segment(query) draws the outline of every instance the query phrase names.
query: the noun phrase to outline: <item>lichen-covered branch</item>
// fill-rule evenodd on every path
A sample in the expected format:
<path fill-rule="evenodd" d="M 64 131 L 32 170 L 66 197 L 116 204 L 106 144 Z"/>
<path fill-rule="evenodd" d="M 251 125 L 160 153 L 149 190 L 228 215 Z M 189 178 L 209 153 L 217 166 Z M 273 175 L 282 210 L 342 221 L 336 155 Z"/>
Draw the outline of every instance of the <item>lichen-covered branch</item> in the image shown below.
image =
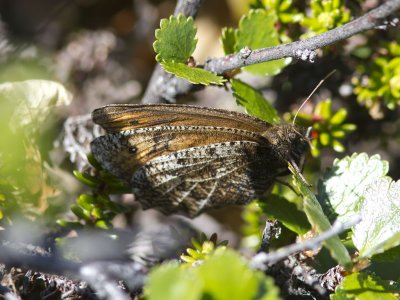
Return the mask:
<path fill-rule="evenodd" d="M 204 68 L 218 74 L 223 74 L 234 69 L 263 62 L 289 57 L 298 58 L 312 61 L 315 55 L 313 54 L 316 49 L 322 48 L 348 38 L 356 34 L 384 25 L 388 26 L 391 22 L 386 19 L 397 10 L 400 9 L 400 0 L 389 0 L 384 3 L 375 9 L 360 17 L 344 25 L 315 36 L 304 40 L 268 48 L 256 49 L 258 50 L 243 49 L 238 53 L 225 56 L 220 58 L 210 59 L 206 62 Z M 394 20 L 395 25 L 398 21 Z"/>
<path fill-rule="evenodd" d="M 360 217 L 357 215 L 348 221 L 344 223 L 337 221 L 332 225 L 331 229 L 321 234 L 313 239 L 304 241 L 300 243 L 296 243 L 285 247 L 278 250 L 274 252 L 269 253 L 261 252 L 256 255 L 251 259 L 250 264 L 253 268 L 261 270 L 266 270 L 268 264 L 274 264 L 283 259 L 295 253 L 300 252 L 305 250 L 316 249 L 320 247 L 321 243 L 336 235 L 341 233 L 355 225 L 360 222 Z"/>
<path fill-rule="evenodd" d="M 384 29 L 389 25 L 397 25 L 398 19 L 392 16 L 400 7 L 400 0 L 388 0 L 381 5 L 362 16 L 342 26 L 304 40 L 272 47 L 254 50 L 247 48 L 242 49 L 239 53 L 229 55 L 218 58 L 210 58 L 205 62 L 204 69 L 208 70 L 220 75 L 224 74 L 232 70 L 246 66 L 278 59 L 289 57 L 305 60 L 312 62 L 316 58 L 315 50 L 338 42 L 346 39 L 356 34 L 375 28 Z M 146 103 L 174 102 L 177 96 L 187 93 L 198 87 L 183 79 L 177 78 L 170 74 L 165 73 L 159 65 L 157 65 L 141 102 Z M 195 7 L 195 10 L 187 10 L 196 13 L 201 1 L 183 1 L 178 1 L 177 8 L 184 4 Z M 181 10 L 176 9 L 175 13 L 181 12 Z"/>

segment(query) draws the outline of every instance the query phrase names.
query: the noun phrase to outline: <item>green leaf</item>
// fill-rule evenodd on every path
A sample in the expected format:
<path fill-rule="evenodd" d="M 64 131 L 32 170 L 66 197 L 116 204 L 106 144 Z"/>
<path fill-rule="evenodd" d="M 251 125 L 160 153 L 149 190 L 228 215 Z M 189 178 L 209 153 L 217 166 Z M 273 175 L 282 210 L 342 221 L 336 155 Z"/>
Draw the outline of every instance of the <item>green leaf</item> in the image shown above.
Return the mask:
<path fill-rule="evenodd" d="M 309 231 L 311 227 L 304 212 L 299 210 L 295 204 L 282 197 L 272 194 L 267 197 L 260 199 L 259 204 L 265 214 L 274 218 L 280 221 L 283 225 L 297 234 L 302 235 Z"/>
<path fill-rule="evenodd" d="M 193 249 L 189 248 L 187 248 L 186 251 L 191 257 L 196 258 L 196 259 L 201 257 L 201 253 L 200 253 Z"/>
<path fill-rule="evenodd" d="M 205 293 L 209 299 L 230 300 L 244 300 L 256 299 L 279 299 L 279 289 L 273 285 L 273 280 L 266 277 L 262 273 L 253 271 L 242 258 L 232 251 L 227 249 L 222 249 L 217 251 L 199 267 L 198 272 L 203 281 L 203 288 Z M 262 295 L 258 294 L 260 290 L 264 293 Z M 263 287 L 262 291 L 259 286 Z"/>
<path fill-rule="evenodd" d="M 366 187 L 375 180 L 386 175 L 388 171 L 388 162 L 381 160 L 379 155 L 375 155 L 370 157 L 364 153 L 359 154 L 355 153 L 350 157 L 346 157 L 340 160 L 336 159 L 333 163 L 333 167 L 327 170 L 318 184 L 318 193 L 320 201 L 327 207 L 331 208 L 339 220 L 344 221 L 350 219 L 359 212 L 363 204 L 364 199 L 363 195 Z"/>
<path fill-rule="evenodd" d="M 321 145 L 325 146 L 329 145 L 330 141 L 330 135 L 326 132 L 322 132 L 319 137 L 321 144 Z"/>
<path fill-rule="evenodd" d="M 238 104 L 244 107 L 249 114 L 259 118 L 267 122 L 272 123 L 278 123 L 280 120 L 277 112 L 273 106 L 264 98 L 260 92 L 249 85 L 239 80 L 233 79 L 232 78 L 231 83 L 234 97 L 235 97 Z"/>
<path fill-rule="evenodd" d="M 221 41 L 223 48 L 225 56 L 226 55 L 230 54 L 235 53 L 236 35 L 235 30 L 234 28 L 226 27 L 222 29 Z"/>
<path fill-rule="evenodd" d="M 399 266 L 399 267 L 395 269 L 398 270 L 396 278 L 400 278 L 400 262 L 398 258 L 400 257 L 400 246 L 396 246 L 396 247 L 391 248 L 382 253 L 379 253 L 373 256 L 371 259 L 376 266 L 375 262 L 381 263 L 381 262 L 390 264 L 389 265 L 389 267 L 392 267 L 392 262 Z"/>
<path fill-rule="evenodd" d="M 42 57 L 47 55 L 43 53 L 38 53 L 38 56 L 32 57 L 23 57 L 26 55 L 21 55 L 21 52 L 17 50 L 12 56 L 7 55 L 7 59 L 3 59 L 0 63 L 0 83 L 9 82 L 16 82 L 35 79 L 41 79 L 50 80 L 54 78 L 53 72 L 54 72 L 50 66 L 51 62 L 51 58 L 47 56 L 48 60 L 44 57 Z M 24 51 L 23 49 L 20 50 Z"/>
<path fill-rule="evenodd" d="M 76 221 L 68 221 L 63 219 L 59 219 L 55 222 L 62 227 L 65 227 L 70 229 L 79 230 L 83 230 L 84 225 Z"/>
<path fill-rule="evenodd" d="M 16 108 L 8 118 L 13 121 L 10 126 L 13 130 L 18 127 L 28 128 L 31 132 L 38 128 L 38 124 L 44 122 L 54 107 L 64 105 L 69 105 L 72 100 L 72 95 L 59 83 L 53 81 L 43 80 L 26 80 L 28 81 L 16 82 L 8 82 L 0 84 L 0 106 L 11 104 Z"/>
<path fill-rule="evenodd" d="M 303 207 L 308 219 L 310 223 L 315 229 L 317 233 L 321 233 L 326 231 L 330 229 L 331 225 L 328 219 L 323 212 L 321 207 L 318 201 L 315 196 L 308 187 L 303 181 L 290 163 L 289 164 L 289 168 L 293 175 L 293 182 L 299 189 L 304 198 L 303 201 Z M 341 265 L 347 267 L 351 266 L 351 259 L 346 249 L 340 240 L 338 236 L 335 236 L 323 242 L 323 244 L 330 252 L 332 257 Z"/>
<path fill-rule="evenodd" d="M 210 299 L 229 300 L 251 300 L 255 299 L 268 300 L 275 300 L 279 299 L 279 290 L 274 284 L 272 279 L 257 271 L 250 269 L 246 262 L 237 254 L 233 251 L 224 248 L 220 248 L 202 264 L 195 268 L 191 267 L 184 268 L 176 264 L 168 263 L 155 268 L 150 274 L 145 290 L 146 299 L 152 300 L 156 299 L 171 300 L 179 299 L 192 300 Z M 190 262 L 191 257 L 187 257 Z"/>
<path fill-rule="evenodd" d="M 83 194 L 79 196 L 79 197 L 76 201 L 78 205 L 82 207 L 82 208 L 86 210 L 90 210 L 93 209 L 94 206 L 93 205 L 94 200 L 92 195 L 84 194 Z"/>
<path fill-rule="evenodd" d="M 95 226 L 98 228 L 103 229 L 105 230 L 110 229 L 110 225 L 104 220 L 98 220 L 97 222 L 96 220 Z"/>
<path fill-rule="evenodd" d="M 357 128 L 355 124 L 343 124 L 342 126 L 341 124 L 341 129 L 342 129 L 348 132 L 356 130 L 356 128 Z"/>
<path fill-rule="evenodd" d="M 318 103 L 316 107 L 314 112 L 316 115 L 320 115 L 322 118 L 326 120 L 331 118 L 332 114 L 332 103 L 331 99 L 327 99 L 326 101 L 322 101 Z"/>
<path fill-rule="evenodd" d="M 337 152 L 344 152 L 345 150 L 345 149 L 344 145 L 340 142 L 336 140 L 333 140 L 332 145 L 333 149 Z"/>
<path fill-rule="evenodd" d="M 209 85 L 210 84 L 222 85 L 226 80 L 221 76 L 219 76 L 209 71 L 203 69 L 197 68 L 192 68 L 182 63 L 171 61 L 163 61 L 161 64 L 166 72 L 171 73 L 178 77 L 185 79 L 192 83 L 197 84 Z"/>
<path fill-rule="evenodd" d="M 381 253 L 386 250 L 400 245 L 400 192 L 400 181 L 394 182 L 388 177 L 384 177 L 376 180 L 366 187 L 364 195 L 365 198 L 360 212 L 362 221 L 354 227 L 353 234 L 353 240 L 354 244 L 360 252 L 360 256 L 369 257 L 375 254 Z"/>
<path fill-rule="evenodd" d="M 331 117 L 330 122 L 332 124 L 337 125 L 343 123 L 347 116 L 347 110 L 343 108 L 341 109 L 340 109 Z"/>
<path fill-rule="evenodd" d="M 156 54 L 156 59 L 158 62 L 171 61 L 186 63 L 187 59 L 191 56 L 195 49 L 198 40 L 195 38 L 196 30 L 192 17 L 187 18 L 180 14 L 178 17 L 172 16 L 168 19 L 162 19 L 160 23 L 160 28 L 155 31 L 156 40 L 153 45 Z"/>
<path fill-rule="evenodd" d="M 71 205 L 70 210 L 71 208 L 71 210 L 77 217 L 81 219 L 86 220 L 88 219 L 88 216 L 87 211 L 85 211 L 80 207 L 76 205 Z"/>
<path fill-rule="evenodd" d="M 268 12 L 263 9 L 258 9 L 256 10 L 252 10 L 240 20 L 236 36 L 237 42 L 235 47 L 237 52 L 244 47 L 248 47 L 251 49 L 257 49 L 279 45 L 280 43 L 277 31 L 274 24 L 278 21 L 275 12 Z M 247 71 L 255 74 L 266 75 L 264 74 L 273 75 L 278 74 L 281 70 L 283 68 L 291 62 L 291 58 L 287 59 L 281 59 L 250 66 L 243 68 Z"/>
<path fill-rule="evenodd" d="M 199 300 L 201 299 L 203 284 L 193 269 L 184 269 L 179 267 L 179 265 L 170 262 L 169 264 L 165 264 L 155 269 L 150 273 L 145 291 L 148 300 L 157 300 L 161 299 L 166 300 L 175 300 L 179 299 L 192 300 Z"/>
<path fill-rule="evenodd" d="M 73 169 L 73 173 L 76 179 L 77 179 L 82 183 L 88 186 L 93 188 L 98 186 L 99 183 L 97 178 L 88 174 L 79 172 L 80 171 L 74 170 Z"/>
<path fill-rule="evenodd" d="M 335 293 L 331 297 L 332 300 L 344 300 L 348 299 L 371 300 L 379 299 L 380 300 L 393 300 L 398 299 L 396 295 L 400 292 L 399 284 L 392 281 L 384 280 L 377 277 L 372 274 L 364 273 L 353 273 L 353 274 L 346 276 L 339 286 L 336 289 Z"/>

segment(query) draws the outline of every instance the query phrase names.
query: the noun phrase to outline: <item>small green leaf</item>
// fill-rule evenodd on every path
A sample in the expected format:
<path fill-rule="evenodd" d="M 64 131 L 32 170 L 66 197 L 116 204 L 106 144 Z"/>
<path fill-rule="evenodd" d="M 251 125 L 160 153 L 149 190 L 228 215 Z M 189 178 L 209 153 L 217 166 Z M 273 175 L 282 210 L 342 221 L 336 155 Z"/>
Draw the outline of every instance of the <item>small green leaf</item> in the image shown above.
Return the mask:
<path fill-rule="evenodd" d="M 109 224 L 104 220 L 100 220 L 96 221 L 95 225 L 96 227 L 101 229 L 105 229 L 105 230 L 110 228 Z"/>
<path fill-rule="evenodd" d="M 336 125 L 343 123 L 347 116 L 347 110 L 342 108 L 343 109 L 340 109 L 331 117 L 330 122 L 331 124 Z"/>
<path fill-rule="evenodd" d="M 82 208 L 86 210 L 90 210 L 93 209 L 93 195 L 83 194 L 79 196 L 79 197 L 76 201 L 78 205 L 82 207 Z"/>
<path fill-rule="evenodd" d="M 104 214 L 103 210 L 97 207 L 96 207 L 91 210 L 91 215 L 97 219 L 101 219 L 104 218 Z"/>
<path fill-rule="evenodd" d="M 247 47 L 253 50 L 262 48 L 275 46 L 280 44 L 278 34 L 274 24 L 278 21 L 276 15 L 273 11 L 269 12 L 263 9 L 258 9 L 256 10 L 252 10 L 240 20 L 236 38 L 237 38 L 237 43 L 235 47 L 236 51 L 240 51 L 240 49 Z M 262 63 L 246 67 L 244 69 L 249 72 L 256 74 L 265 75 L 265 74 L 272 75 L 278 74 L 281 70 L 283 68 L 291 62 L 291 59 L 281 59 L 273 61 Z"/>
<path fill-rule="evenodd" d="M 314 114 L 321 116 L 323 119 L 327 119 L 331 118 L 332 112 L 332 103 L 331 99 L 326 99 L 328 100 L 319 102 L 315 108 Z"/>
<path fill-rule="evenodd" d="M 95 159 L 93 154 L 91 153 L 90 152 L 87 156 L 88 162 L 97 170 L 102 170 L 102 167 L 100 163 Z"/>
<path fill-rule="evenodd" d="M 219 76 L 209 71 L 203 69 L 197 68 L 192 68 L 183 63 L 176 62 L 172 61 L 163 61 L 161 64 L 166 72 L 171 73 L 178 77 L 185 79 L 192 83 L 197 84 L 209 85 L 210 84 L 222 85 L 226 80 L 221 76 Z"/>
<path fill-rule="evenodd" d="M 381 160 L 379 155 L 375 155 L 370 157 L 364 153 L 359 154 L 355 153 L 350 157 L 346 157 L 340 160 L 334 160 L 332 168 L 327 170 L 318 184 L 318 193 L 320 201 L 325 204 L 326 207 L 330 207 L 337 216 L 338 220 L 345 221 L 357 214 L 362 206 L 364 199 L 363 195 L 366 187 L 375 180 L 386 175 L 388 171 L 388 162 Z"/>
<path fill-rule="evenodd" d="M 217 251 L 199 267 L 198 272 L 203 281 L 203 286 L 204 294 L 208 295 L 209 299 L 232 300 L 269 299 L 279 299 L 279 290 L 274 286 L 273 281 L 260 272 L 256 272 L 249 268 L 245 261 L 234 252 L 224 248 L 222 251 Z M 264 289 L 260 290 L 261 285 Z M 258 294 L 259 290 L 262 294 Z"/>
<path fill-rule="evenodd" d="M 354 244 L 360 252 L 360 256 L 369 257 L 375 254 L 381 253 L 386 250 L 400 245 L 400 192 L 400 181 L 394 182 L 388 177 L 383 177 L 377 179 L 366 187 L 363 195 L 364 199 L 360 212 L 362 221 L 354 227 L 353 234 L 353 240 Z"/>
<path fill-rule="evenodd" d="M 221 41 L 223 48 L 225 56 L 226 55 L 230 54 L 235 53 L 236 35 L 235 30 L 234 28 L 226 27 L 222 29 Z"/>
<path fill-rule="evenodd" d="M 192 17 L 187 18 L 180 14 L 178 17 L 172 16 L 168 19 L 162 19 L 160 23 L 160 28 L 155 31 L 156 39 L 153 45 L 154 49 L 157 54 L 156 59 L 158 62 L 171 61 L 186 63 L 187 59 L 191 56 L 195 49 L 198 40 L 195 38 L 196 30 Z"/>
<path fill-rule="evenodd" d="M 304 198 L 303 201 L 303 207 L 309 221 L 311 225 L 315 228 L 317 233 L 321 233 L 326 231 L 330 229 L 331 225 L 328 219 L 323 212 L 321 207 L 318 201 L 315 196 L 308 187 L 303 181 L 298 174 L 289 162 L 289 168 L 292 174 L 294 175 L 293 178 L 294 183 L 299 189 Z M 341 265 L 347 268 L 351 266 L 351 259 L 346 249 L 340 240 L 338 236 L 335 236 L 323 242 L 323 244 L 330 252 L 332 257 Z"/>
<path fill-rule="evenodd" d="M 59 225 L 63 227 L 65 227 L 71 229 L 78 230 L 82 230 L 84 226 L 84 225 L 76 221 L 68 221 L 63 219 L 59 219 L 55 222 Z"/>
<path fill-rule="evenodd" d="M 189 248 L 187 248 L 186 251 L 190 256 L 196 259 L 200 258 L 201 255 L 202 254 L 193 249 Z"/>
<path fill-rule="evenodd" d="M 71 208 L 71 210 L 77 217 L 81 219 L 86 220 L 88 219 L 88 214 L 86 213 L 85 212 L 82 208 L 76 205 L 71 205 L 70 210 Z"/>
<path fill-rule="evenodd" d="M 79 172 L 75 170 L 74 169 L 73 173 L 76 179 L 77 179 L 82 183 L 88 186 L 89 187 L 93 187 L 91 188 L 97 187 L 98 183 L 98 179 L 95 177 L 88 174 Z"/>
<path fill-rule="evenodd" d="M 196 261 L 197 260 L 192 257 L 187 255 L 181 255 L 180 258 L 183 262 L 190 263 L 192 263 Z"/>
<path fill-rule="evenodd" d="M 264 98 L 260 92 L 249 85 L 239 80 L 233 79 L 231 81 L 234 96 L 238 104 L 244 107 L 249 114 L 259 118 L 267 122 L 274 123 L 278 123 L 280 120 L 277 112 L 273 106 Z"/>
<path fill-rule="evenodd" d="M 196 250 L 201 251 L 202 249 L 202 245 L 197 239 L 193 238 L 192 237 L 191 242 L 192 244 Z"/>
<path fill-rule="evenodd" d="M 302 235 L 309 231 L 311 227 L 304 212 L 299 210 L 295 204 L 290 202 L 284 198 L 273 194 L 272 194 L 267 197 L 259 200 L 259 204 L 265 214 L 274 218 L 278 220 L 286 227 L 296 233 Z"/>
<path fill-rule="evenodd" d="M 321 144 L 321 145 L 326 146 L 330 144 L 330 137 L 329 133 L 326 132 L 322 132 L 319 137 Z"/>
<path fill-rule="evenodd" d="M 340 153 L 345 151 L 345 149 L 344 145 L 340 142 L 336 140 L 334 140 L 332 141 L 332 145 L 333 149 L 337 152 L 341 152 Z"/>
<path fill-rule="evenodd" d="M 335 293 L 331 297 L 332 300 L 341 300 L 354 299 L 367 300 L 371 299 L 388 300 L 394 300 L 399 298 L 397 296 L 400 292 L 400 287 L 398 283 L 391 281 L 387 280 L 383 280 L 379 278 L 372 274 L 366 273 L 353 273 L 353 274 L 346 276 L 339 286 L 336 289 Z"/>
<path fill-rule="evenodd" d="M 303 34 L 302 39 L 316 35 L 316 34 L 324 32 L 330 29 L 338 27 L 349 21 L 351 17 L 349 10 L 345 7 L 344 3 L 347 1 L 337 0 L 328 0 L 324 1 L 311 1 L 310 3 L 311 9 L 308 13 L 309 16 L 305 16 L 301 21 L 301 25 L 309 29 L 309 33 Z"/>
<path fill-rule="evenodd" d="M 357 129 L 357 126 L 354 124 L 344 124 L 340 127 L 344 130 L 348 132 L 353 131 Z"/>
<path fill-rule="evenodd" d="M 345 137 L 345 133 L 346 134 L 344 130 L 336 130 L 331 132 L 332 136 L 332 137 L 337 138 L 341 138 Z"/>
<path fill-rule="evenodd" d="M 166 300 L 175 300 L 179 299 L 192 300 L 200 300 L 201 298 L 203 285 L 201 280 L 194 271 L 193 269 L 188 269 L 180 268 L 178 264 L 171 263 L 162 265 L 151 272 L 148 279 L 148 283 L 145 290 L 145 294 L 147 295 L 146 299 L 151 300 L 157 300 L 161 299 Z"/>

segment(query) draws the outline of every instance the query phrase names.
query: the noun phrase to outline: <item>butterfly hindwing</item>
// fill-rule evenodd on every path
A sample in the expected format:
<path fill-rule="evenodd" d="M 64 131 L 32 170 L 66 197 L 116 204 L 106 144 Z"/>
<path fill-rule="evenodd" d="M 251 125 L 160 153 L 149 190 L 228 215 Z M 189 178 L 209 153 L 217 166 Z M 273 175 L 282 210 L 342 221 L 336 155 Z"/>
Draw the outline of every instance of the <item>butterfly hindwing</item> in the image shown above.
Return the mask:
<path fill-rule="evenodd" d="M 142 128 L 116 133 L 111 133 L 96 139 L 91 143 L 92 152 L 94 156 L 104 167 L 108 171 L 115 176 L 123 179 L 128 183 L 134 171 L 156 157 L 173 153 L 173 152 L 184 149 L 218 143 L 245 140 L 255 142 L 264 145 L 267 141 L 264 137 L 258 134 L 234 128 L 228 128 L 204 126 L 154 126 L 156 127 Z"/>
<path fill-rule="evenodd" d="M 155 207 L 166 214 L 181 212 L 193 218 L 203 210 L 231 204 L 244 204 L 263 194 L 272 184 L 271 178 L 279 175 L 275 173 L 283 171 L 275 168 L 268 168 L 264 156 L 269 154 L 268 149 L 264 149 L 256 143 L 248 141 L 238 141 L 207 145 L 181 150 L 170 154 L 158 157 L 150 161 L 134 173 L 130 183 L 137 198 L 144 208 L 150 208 Z"/>

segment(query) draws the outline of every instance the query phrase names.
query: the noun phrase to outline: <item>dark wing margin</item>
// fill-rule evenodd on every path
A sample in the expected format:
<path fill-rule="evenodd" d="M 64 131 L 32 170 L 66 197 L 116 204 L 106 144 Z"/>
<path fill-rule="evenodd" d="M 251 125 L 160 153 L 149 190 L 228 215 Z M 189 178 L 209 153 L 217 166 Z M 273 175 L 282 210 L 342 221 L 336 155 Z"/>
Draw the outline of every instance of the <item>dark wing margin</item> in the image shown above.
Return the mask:
<path fill-rule="evenodd" d="M 273 125 L 248 115 L 236 112 L 219 109 L 186 105 L 168 104 L 117 104 L 102 107 L 97 109 L 92 112 L 93 121 L 101 126 L 109 133 L 132 129 L 164 125 L 177 126 L 185 125 L 186 126 L 214 126 L 235 128 L 261 133 L 269 129 Z"/>

